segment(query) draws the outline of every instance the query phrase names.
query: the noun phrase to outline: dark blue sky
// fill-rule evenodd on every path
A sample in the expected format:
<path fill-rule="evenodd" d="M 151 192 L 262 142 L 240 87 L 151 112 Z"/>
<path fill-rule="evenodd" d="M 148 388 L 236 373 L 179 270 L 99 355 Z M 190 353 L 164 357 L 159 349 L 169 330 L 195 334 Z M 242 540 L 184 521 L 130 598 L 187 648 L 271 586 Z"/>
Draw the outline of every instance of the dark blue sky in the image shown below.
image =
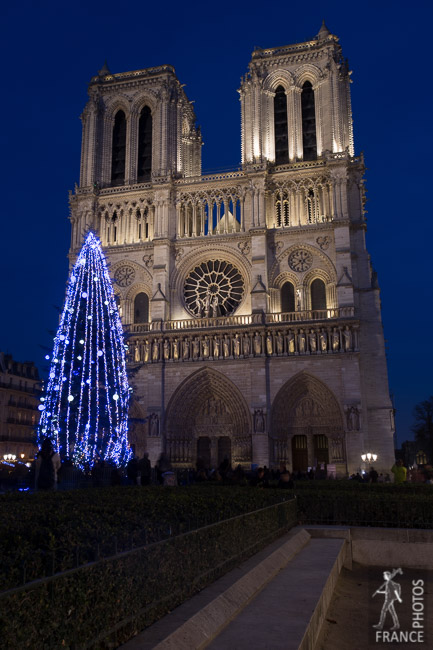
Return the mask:
<path fill-rule="evenodd" d="M 204 138 L 203 170 L 238 166 L 240 159 L 240 113 L 237 89 L 254 46 L 271 47 L 307 40 L 318 32 L 323 17 L 332 33 L 338 35 L 353 73 L 352 96 L 356 152 L 364 151 L 367 165 L 368 213 L 367 245 L 379 277 L 391 388 L 395 400 L 399 441 L 409 438 L 413 405 L 432 394 L 433 340 L 431 292 L 432 203 L 431 188 L 432 117 L 431 48 L 433 17 L 432 2 L 306 2 L 302 3 L 241 1 L 198 4 L 189 1 L 156 3 L 154 8 L 147 2 L 33 2 L 26 0 L 18 6 L 1 6 L 0 15 L 2 26 L 2 152 L 1 161 L 2 203 L 0 268 L 2 303 L 0 323 L 0 348 L 21 360 L 33 360 L 42 367 L 44 354 L 39 345 L 51 346 L 50 330 L 56 329 L 58 315 L 52 305 L 62 306 L 68 269 L 66 256 L 69 248 L 68 192 L 78 180 L 81 137 L 80 114 L 86 102 L 87 84 L 106 59 L 113 73 L 169 63 L 173 65 L 195 107 Z"/>

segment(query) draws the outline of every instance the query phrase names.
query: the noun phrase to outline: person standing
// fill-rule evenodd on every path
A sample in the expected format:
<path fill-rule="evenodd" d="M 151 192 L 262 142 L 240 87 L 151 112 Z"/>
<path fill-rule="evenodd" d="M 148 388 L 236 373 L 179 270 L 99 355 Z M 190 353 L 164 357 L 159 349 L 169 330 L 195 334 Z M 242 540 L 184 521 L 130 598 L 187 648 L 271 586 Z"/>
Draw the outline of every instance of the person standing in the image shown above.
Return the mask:
<path fill-rule="evenodd" d="M 38 453 L 36 458 L 35 473 L 35 478 L 36 488 L 39 490 L 56 490 L 58 481 L 58 472 L 61 466 L 61 462 L 59 454 L 54 451 L 51 440 L 47 438 L 42 441 L 41 448 Z"/>
<path fill-rule="evenodd" d="M 395 484 L 402 484 L 406 482 L 407 474 L 407 470 L 404 466 L 402 460 L 400 459 L 395 463 L 391 469 L 391 471 L 394 475 L 394 480 Z"/>

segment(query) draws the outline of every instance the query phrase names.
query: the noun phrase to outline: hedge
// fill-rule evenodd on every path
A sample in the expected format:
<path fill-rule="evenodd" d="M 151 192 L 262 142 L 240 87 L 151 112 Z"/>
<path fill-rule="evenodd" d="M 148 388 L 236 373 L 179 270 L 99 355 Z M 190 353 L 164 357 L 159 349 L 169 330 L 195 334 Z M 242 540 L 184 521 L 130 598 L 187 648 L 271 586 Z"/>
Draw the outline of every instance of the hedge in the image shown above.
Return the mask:
<path fill-rule="evenodd" d="M 0 596 L 0 637 L 4 649 L 27 648 L 37 649 L 69 648 L 73 650 L 89 648 L 101 649 L 117 647 L 207 585 L 265 546 L 296 523 L 296 501 L 292 499 L 272 506 L 214 524 L 108 559 L 100 560 L 87 566 L 28 585 L 17 592 Z M 228 492 L 219 488 L 217 500 L 225 493 L 228 509 L 241 508 L 243 498 L 248 502 L 289 497 L 273 491 L 246 490 L 244 494 L 232 488 Z"/>
<path fill-rule="evenodd" d="M 167 488 L 130 486 L 29 494 L 11 493 L 0 496 L 0 555 L 2 559 L 2 569 L 0 577 L 0 591 L 58 572 L 128 549 L 149 543 L 211 523 L 268 506 L 283 500 L 288 496 L 280 491 L 229 487 L 195 486 Z"/>
<path fill-rule="evenodd" d="M 339 490 L 325 489 L 321 491 L 316 489 L 299 489 L 296 485 L 296 491 L 298 506 L 298 515 L 302 523 L 313 524 L 325 524 L 355 526 L 399 527 L 404 528 L 433 528 L 433 493 L 427 494 L 399 492 L 399 486 L 395 486 L 393 493 L 382 490 Z"/>

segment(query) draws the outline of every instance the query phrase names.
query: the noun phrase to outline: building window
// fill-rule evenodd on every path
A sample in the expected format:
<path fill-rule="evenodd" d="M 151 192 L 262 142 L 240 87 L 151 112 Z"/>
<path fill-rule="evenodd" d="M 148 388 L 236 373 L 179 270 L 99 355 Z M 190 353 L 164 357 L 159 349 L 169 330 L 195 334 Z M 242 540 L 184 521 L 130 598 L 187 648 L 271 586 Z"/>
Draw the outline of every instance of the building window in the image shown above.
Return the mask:
<path fill-rule="evenodd" d="M 285 282 L 281 289 L 281 312 L 285 313 L 294 312 L 295 310 L 295 298 L 294 285 L 290 282 Z"/>
<path fill-rule="evenodd" d="M 320 219 L 320 208 L 319 199 L 316 191 L 309 189 L 307 193 L 306 200 L 307 215 L 308 223 L 317 223 Z"/>
<path fill-rule="evenodd" d="M 275 161 L 277 165 L 287 163 L 289 162 L 288 147 L 288 131 L 287 108 L 287 99 L 285 90 L 282 86 L 278 86 L 275 92 L 274 105 L 274 120 L 275 142 Z"/>
<path fill-rule="evenodd" d="M 149 300 L 147 294 L 141 292 L 135 297 L 134 304 L 134 323 L 147 323 L 149 320 Z"/>
<path fill-rule="evenodd" d="M 152 149 L 152 115 L 149 107 L 145 106 L 142 110 L 140 115 L 139 122 L 138 149 L 137 180 L 142 182 L 145 181 L 149 181 L 151 177 Z"/>
<path fill-rule="evenodd" d="M 112 164 L 111 181 L 113 185 L 120 185 L 124 184 L 125 178 L 126 148 L 126 118 L 124 112 L 120 110 L 117 113 L 115 117 L 113 132 L 112 151 Z"/>
<path fill-rule="evenodd" d="M 303 84 L 301 98 L 302 123 L 303 137 L 303 160 L 315 160 L 317 156 L 316 129 L 315 104 L 314 92 L 311 82 L 307 81 Z"/>
<path fill-rule="evenodd" d="M 325 283 L 320 279 L 315 279 L 311 284 L 311 310 L 324 310 L 327 308 L 326 301 L 326 290 Z"/>
<path fill-rule="evenodd" d="M 276 223 L 277 227 L 286 227 L 290 226 L 290 213 L 289 196 L 287 191 L 278 191 L 276 194 L 275 213 L 276 211 Z"/>

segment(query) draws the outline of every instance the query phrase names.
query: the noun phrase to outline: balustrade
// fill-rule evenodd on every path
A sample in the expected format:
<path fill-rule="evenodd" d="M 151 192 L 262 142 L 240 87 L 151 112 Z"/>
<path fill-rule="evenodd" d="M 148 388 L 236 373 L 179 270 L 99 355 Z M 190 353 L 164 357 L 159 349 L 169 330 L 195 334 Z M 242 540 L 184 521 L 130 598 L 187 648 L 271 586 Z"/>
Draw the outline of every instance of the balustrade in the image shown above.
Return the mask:
<path fill-rule="evenodd" d="M 272 357 L 350 353 L 358 351 L 358 327 L 356 323 L 332 325 L 324 325 L 323 323 L 301 327 L 268 327 L 262 324 L 236 331 L 232 330 L 210 334 L 193 334 L 177 336 L 172 333 L 168 336 L 160 331 L 158 335 L 132 340 L 129 344 L 129 362 L 147 363 L 242 359 L 265 356 Z"/>

